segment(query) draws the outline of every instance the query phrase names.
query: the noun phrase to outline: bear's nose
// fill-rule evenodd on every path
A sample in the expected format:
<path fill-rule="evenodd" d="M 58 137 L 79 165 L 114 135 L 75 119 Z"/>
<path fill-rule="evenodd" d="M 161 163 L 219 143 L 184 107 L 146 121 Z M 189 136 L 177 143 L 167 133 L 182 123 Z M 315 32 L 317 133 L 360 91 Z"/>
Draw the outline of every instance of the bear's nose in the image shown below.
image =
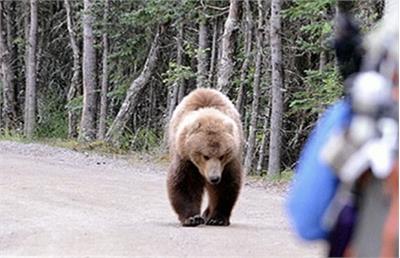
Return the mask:
<path fill-rule="evenodd" d="M 221 178 L 218 176 L 211 176 L 210 178 L 209 176 L 209 181 L 213 184 L 218 184 L 219 183 Z"/>

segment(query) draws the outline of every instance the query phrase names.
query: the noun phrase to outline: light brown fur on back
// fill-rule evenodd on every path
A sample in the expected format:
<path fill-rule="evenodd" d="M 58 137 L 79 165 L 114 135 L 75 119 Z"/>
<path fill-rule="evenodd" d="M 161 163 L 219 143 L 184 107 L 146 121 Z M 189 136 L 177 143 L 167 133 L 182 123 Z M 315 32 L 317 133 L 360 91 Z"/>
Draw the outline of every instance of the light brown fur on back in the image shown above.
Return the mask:
<path fill-rule="evenodd" d="M 222 114 L 233 120 L 237 127 L 240 147 L 240 153 L 242 152 L 243 138 L 242 128 L 239 114 L 229 99 L 217 90 L 204 88 L 200 88 L 185 97 L 175 110 L 170 121 L 168 129 L 168 139 L 170 151 L 175 151 L 176 140 L 175 135 L 177 135 L 177 131 L 183 120 L 189 117 L 197 117 L 196 114 L 205 111 L 210 114 L 215 114 L 221 117 L 220 114 Z"/>

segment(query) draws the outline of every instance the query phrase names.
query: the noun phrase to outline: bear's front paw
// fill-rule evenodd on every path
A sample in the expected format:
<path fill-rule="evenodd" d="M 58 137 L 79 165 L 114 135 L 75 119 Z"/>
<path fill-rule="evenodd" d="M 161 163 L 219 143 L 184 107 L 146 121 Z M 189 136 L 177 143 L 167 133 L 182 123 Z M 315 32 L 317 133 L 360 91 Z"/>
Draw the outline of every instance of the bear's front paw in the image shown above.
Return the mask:
<path fill-rule="evenodd" d="M 190 217 L 183 220 L 182 225 L 188 227 L 192 227 L 200 225 L 205 223 L 205 220 L 200 215 L 197 215 Z"/>
<path fill-rule="evenodd" d="M 229 219 L 225 218 L 217 217 L 213 217 L 215 218 L 211 218 L 207 219 L 206 223 L 205 223 L 206 225 L 219 226 L 229 226 L 230 224 Z"/>

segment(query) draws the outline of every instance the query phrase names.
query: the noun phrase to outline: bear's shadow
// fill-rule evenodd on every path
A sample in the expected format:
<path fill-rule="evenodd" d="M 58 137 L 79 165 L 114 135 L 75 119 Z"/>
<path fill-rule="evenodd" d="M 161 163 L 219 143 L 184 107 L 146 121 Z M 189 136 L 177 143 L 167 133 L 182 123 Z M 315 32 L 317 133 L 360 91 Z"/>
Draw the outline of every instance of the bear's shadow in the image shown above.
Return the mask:
<path fill-rule="evenodd" d="M 185 228 L 192 229 L 228 229 L 232 228 L 233 229 L 248 230 L 252 230 L 256 229 L 265 228 L 265 226 L 256 225 L 252 224 L 238 223 L 232 223 L 231 225 L 227 226 L 215 226 L 205 225 L 201 225 L 194 227 L 183 227 L 180 223 L 172 222 L 153 222 L 157 225 L 161 227 L 176 228 L 182 228 L 187 229 Z"/>

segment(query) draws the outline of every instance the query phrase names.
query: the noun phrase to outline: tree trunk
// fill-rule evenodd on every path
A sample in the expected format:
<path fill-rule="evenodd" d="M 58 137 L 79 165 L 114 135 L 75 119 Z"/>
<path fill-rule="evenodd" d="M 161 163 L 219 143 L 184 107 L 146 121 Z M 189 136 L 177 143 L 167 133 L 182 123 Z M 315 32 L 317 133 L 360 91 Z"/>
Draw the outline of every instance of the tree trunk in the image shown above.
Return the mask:
<path fill-rule="evenodd" d="M 167 104 L 167 111 L 166 118 L 164 123 L 165 127 L 166 128 L 168 124 L 177 105 L 183 97 L 183 92 L 181 94 L 180 92 L 181 89 L 184 90 L 183 85 L 184 81 L 177 79 L 168 91 L 169 99 L 168 97 Z M 179 68 L 182 64 L 183 42 L 183 22 L 181 21 L 178 26 L 178 34 L 176 38 L 176 48 L 177 50 L 176 63 Z M 164 134 L 162 146 L 166 146 L 168 140 L 167 138 L 168 136 L 165 132 Z M 182 94 L 182 97 L 179 96 Z"/>
<path fill-rule="evenodd" d="M 324 45 L 324 37 L 321 37 L 320 40 L 320 44 L 321 50 L 319 56 L 319 71 L 321 72 L 325 69 L 327 61 L 327 56 Z M 323 11 L 323 16 L 327 18 L 324 19 L 328 20 L 327 16 L 327 12 L 325 11 Z"/>
<path fill-rule="evenodd" d="M 259 153 L 258 160 L 256 168 L 256 175 L 261 175 L 262 172 L 265 155 L 265 151 L 267 146 L 268 132 L 268 127 L 269 117 L 265 115 L 263 129 L 263 133 L 262 140 L 261 140 Z"/>
<path fill-rule="evenodd" d="M 269 153 L 268 173 L 271 175 L 278 175 L 280 171 L 280 155 L 281 135 L 280 133 L 282 124 L 283 102 L 282 89 L 283 85 L 282 74 L 282 60 L 281 37 L 281 0 L 272 0 L 271 4 L 270 33 L 271 54 L 272 76 L 272 93 L 271 126 Z"/>
<path fill-rule="evenodd" d="M 29 37 L 30 25 L 30 1 L 24 1 L 24 9 L 25 13 L 24 22 L 24 31 L 25 37 L 24 37 L 26 44 L 24 60 L 25 58 L 25 78 L 27 75 L 27 68 L 26 64 L 28 63 L 28 50 L 27 52 L 28 46 Z"/>
<path fill-rule="evenodd" d="M 76 97 L 79 91 L 80 85 L 80 51 L 76 41 L 76 35 L 73 28 L 71 7 L 69 0 L 64 0 L 64 5 L 66 10 L 67 18 L 67 27 L 69 35 L 71 48 L 73 53 L 73 74 L 71 80 L 70 85 L 67 96 L 67 101 L 69 105 L 72 100 Z M 76 138 L 78 135 L 78 129 L 77 131 L 78 123 L 78 114 L 69 108 L 68 113 L 68 138 Z"/>
<path fill-rule="evenodd" d="M 243 63 L 240 72 L 240 85 L 236 102 L 236 108 L 242 116 L 243 114 L 244 104 L 246 100 L 246 91 L 245 87 L 247 84 L 247 72 L 249 64 L 251 58 L 252 34 L 252 26 L 253 28 L 252 19 L 252 15 L 251 8 L 249 0 L 244 0 L 244 9 L 246 18 L 244 27 L 245 31 L 245 37 L 244 41 L 245 55 Z"/>
<path fill-rule="evenodd" d="M 320 53 L 319 58 L 319 71 L 321 72 L 325 69 L 327 61 L 327 58 L 326 53 L 323 49 Z"/>
<path fill-rule="evenodd" d="M 99 122 L 98 139 L 103 140 L 105 136 L 106 128 L 107 106 L 108 79 L 108 37 L 107 33 L 108 25 L 107 27 L 108 20 L 109 4 L 109 0 L 104 0 L 104 11 L 103 18 L 104 30 L 102 39 L 103 43 L 102 69 L 102 75 L 100 99 L 100 109 Z"/>
<path fill-rule="evenodd" d="M 11 53 L 9 47 L 6 43 L 4 36 L 3 22 L 3 18 L 5 12 L 4 7 L 4 3 L 3 0 L 0 4 L 0 54 L 2 87 L 3 89 L 3 98 L 2 117 L 5 130 L 10 130 L 15 127 L 16 115 L 16 108 L 14 87 L 13 78 L 14 80 L 14 75 L 11 64 Z"/>
<path fill-rule="evenodd" d="M 230 0 L 230 5 L 228 17 L 225 23 L 223 36 L 221 45 L 222 49 L 221 58 L 219 63 L 217 85 L 217 89 L 224 93 L 228 93 L 231 87 L 231 79 L 233 72 L 234 64 L 233 59 L 234 47 L 238 26 L 240 4 L 240 0 Z"/>
<path fill-rule="evenodd" d="M 93 8 L 93 4 L 92 0 L 84 0 L 83 25 L 83 64 L 82 68 L 83 80 L 83 108 L 80 127 L 79 141 L 90 141 L 94 139 L 96 135 L 95 124 L 96 98 L 96 55 L 94 47 L 94 38 L 93 29 L 94 17 L 92 16 Z"/>
<path fill-rule="evenodd" d="M 247 174 L 250 173 L 252 168 L 254 155 L 254 151 L 256 142 L 257 120 L 259 113 L 260 82 L 261 75 L 262 55 L 263 31 L 263 8 L 261 0 L 258 0 L 258 22 L 256 40 L 257 40 L 255 65 L 255 69 L 253 87 L 253 93 L 252 106 L 251 117 L 248 136 L 246 154 L 244 164 Z"/>
<path fill-rule="evenodd" d="M 291 138 L 287 145 L 289 149 L 294 149 L 292 150 L 299 149 L 299 140 L 303 132 L 304 128 L 305 120 L 303 120 L 299 123 L 301 124 L 295 129 L 295 133 L 293 137 L 294 138 Z"/>
<path fill-rule="evenodd" d="M 179 101 L 179 91 L 183 84 L 182 80 L 178 80 L 173 83 L 172 88 L 172 92 L 170 98 L 169 105 L 169 109 L 167 118 L 167 122 L 169 121 L 172 116 L 172 114 Z M 183 39 L 183 25 L 182 21 L 179 25 L 178 30 L 178 35 L 176 39 L 176 44 L 177 52 L 176 63 L 178 67 L 182 65 Z"/>
<path fill-rule="evenodd" d="M 224 26 L 223 21 L 222 21 L 218 23 L 218 31 L 217 35 L 218 40 L 217 41 L 218 45 L 217 56 L 217 74 L 215 79 L 217 82 L 216 87 L 218 83 L 219 69 L 220 61 L 222 57 L 222 48 L 223 42 Z"/>
<path fill-rule="evenodd" d="M 181 102 L 184 97 L 185 97 L 186 87 L 185 83 L 183 81 L 179 87 L 178 97 L 177 102 L 177 104 Z"/>
<path fill-rule="evenodd" d="M 24 123 L 24 132 L 26 137 L 32 138 L 35 130 L 36 116 L 35 117 L 36 105 L 36 80 L 37 76 L 36 69 L 36 61 L 37 39 L 38 22 L 37 11 L 37 0 L 30 0 L 30 23 L 29 36 L 27 48 L 26 79 L 25 104 Z"/>
<path fill-rule="evenodd" d="M 207 23 L 206 18 L 201 18 L 201 20 L 199 26 L 199 43 L 198 41 L 199 46 L 197 52 L 197 75 L 196 82 L 197 88 L 206 87 L 208 86 L 207 78 L 208 58 L 208 49 L 207 51 L 208 45 L 208 36 Z"/>
<path fill-rule="evenodd" d="M 124 101 L 122 104 L 117 116 L 110 127 L 106 135 L 106 141 L 111 143 L 115 145 L 119 145 L 119 138 L 123 131 L 125 126 L 129 119 L 129 115 L 132 111 L 136 105 L 140 94 L 148 82 L 157 62 L 158 58 L 159 46 L 160 28 L 158 28 L 150 49 L 150 50 L 142 71 L 138 77 L 133 81 L 128 90 Z"/>
<path fill-rule="evenodd" d="M 7 38 L 7 43 L 8 49 L 10 53 L 10 66 L 12 77 L 11 75 L 12 81 L 14 94 L 14 98 L 15 106 L 14 108 L 16 112 L 15 122 L 16 124 L 19 110 L 19 106 L 17 101 L 17 97 L 19 90 L 17 79 L 18 52 L 17 48 L 17 44 L 14 42 L 17 37 L 17 12 L 16 8 L 17 4 L 15 1 L 8 1 L 6 6 L 7 14 L 6 18 Z"/>
<path fill-rule="evenodd" d="M 214 78 L 215 68 L 215 61 L 217 53 L 217 46 L 218 28 L 218 20 L 216 19 L 213 23 L 213 29 L 212 42 L 211 49 L 210 66 L 208 74 L 208 81 L 210 85 L 214 85 L 213 78 Z"/>
<path fill-rule="evenodd" d="M 149 97 L 150 103 L 149 108 L 147 114 L 146 122 L 145 127 L 149 129 L 152 123 L 152 116 L 154 108 L 154 104 L 153 100 L 155 99 L 154 96 L 154 88 L 152 84 L 153 83 L 149 83 L 148 87 L 149 91 Z"/>
<path fill-rule="evenodd" d="M 265 106 L 264 104 L 263 113 L 264 116 L 263 134 L 261 141 L 260 146 L 257 165 L 256 170 L 256 175 L 261 175 L 264 169 L 267 170 L 267 167 L 265 167 L 265 163 L 267 152 L 268 143 L 270 135 L 269 125 L 270 119 L 270 108 L 271 98 L 270 89 L 268 86 L 264 93 L 261 93 L 262 95 L 267 96 Z M 265 44 L 263 48 L 263 65 L 265 73 L 261 80 L 265 82 L 269 86 L 271 80 L 269 71 L 271 70 L 270 49 L 267 47 L 270 41 L 270 26 L 269 19 L 268 15 L 265 15 L 264 21 L 265 23 L 264 40 Z M 264 2 L 264 9 L 266 14 L 269 13 L 270 5 L 269 3 Z"/>
<path fill-rule="evenodd" d="M 179 44 L 180 46 L 179 53 L 181 56 L 181 64 L 183 65 L 184 52 L 183 48 L 184 36 L 184 24 L 182 21 L 179 28 L 179 33 L 178 37 L 179 37 L 181 42 Z M 178 94 L 177 96 L 176 105 L 181 102 L 185 95 L 186 87 L 186 83 L 183 81 L 182 81 L 179 86 Z"/>

